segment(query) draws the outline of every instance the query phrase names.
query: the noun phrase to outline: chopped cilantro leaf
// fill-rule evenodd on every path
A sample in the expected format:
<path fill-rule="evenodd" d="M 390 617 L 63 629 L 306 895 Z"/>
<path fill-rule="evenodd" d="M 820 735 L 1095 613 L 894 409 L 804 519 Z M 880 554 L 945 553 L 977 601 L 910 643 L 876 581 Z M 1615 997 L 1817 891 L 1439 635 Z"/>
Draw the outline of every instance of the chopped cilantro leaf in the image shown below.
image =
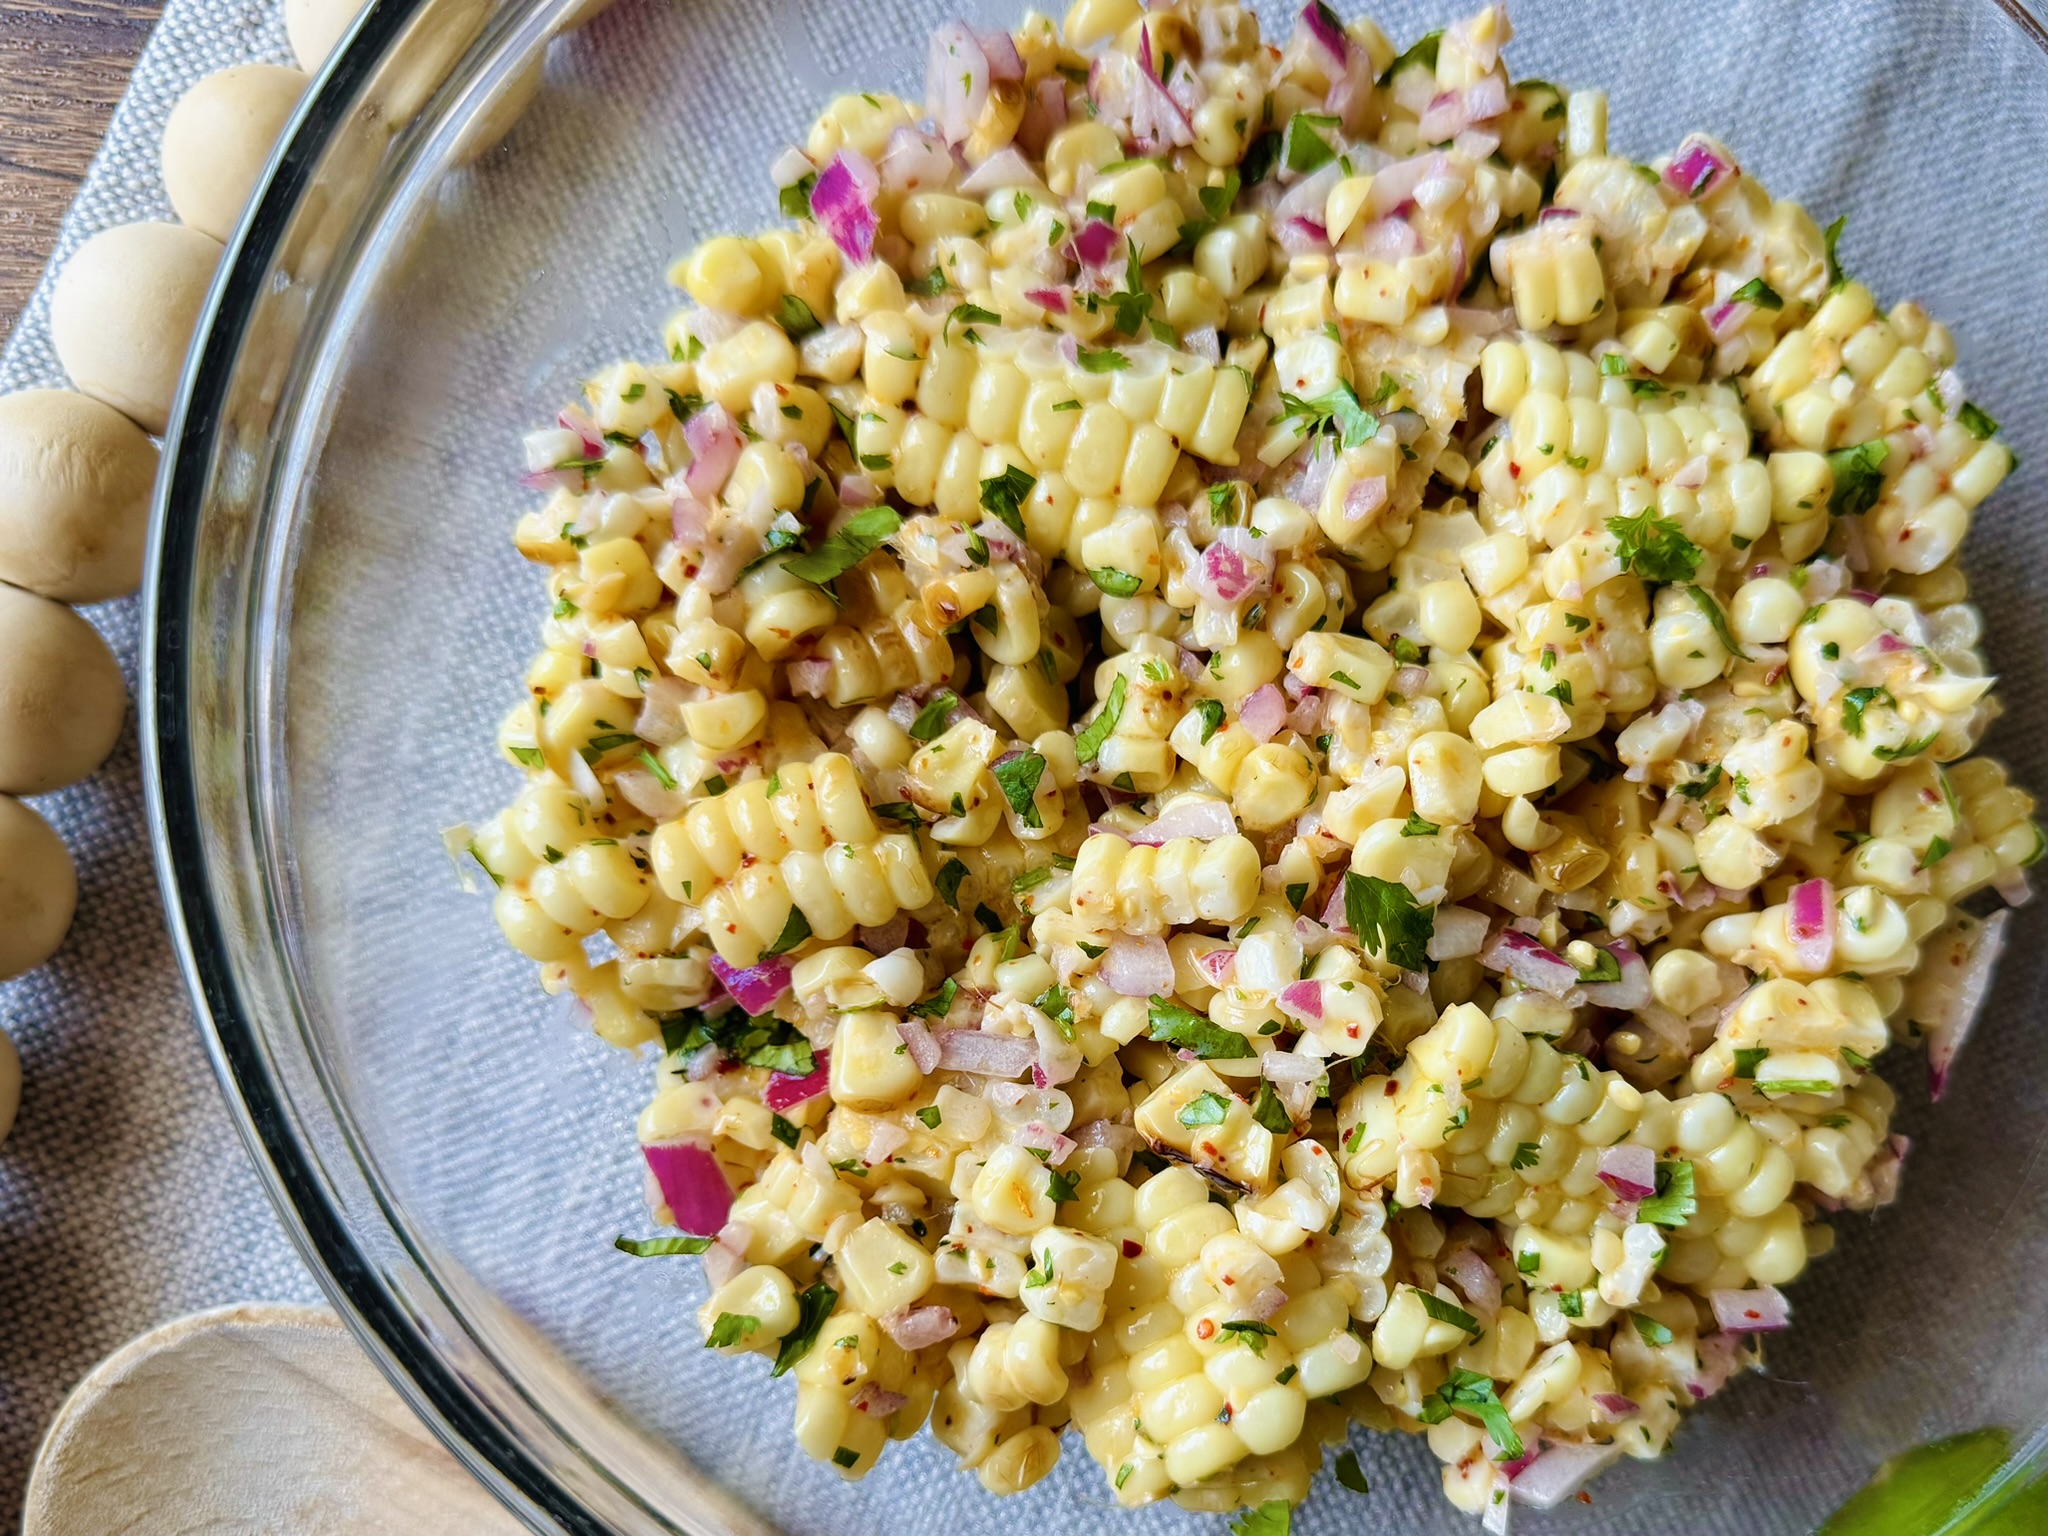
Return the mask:
<path fill-rule="evenodd" d="M 1077 762 L 1085 763 L 1096 760 L 1103 745 L 1114 731 L 1123 711 L 1127 689 L 1127 678 L 1120 671 L 1113 679 L 1109 693 L 1094 720 L 1076 736 L 1075 745 Z"/>
<path fill-rule="evenodd" d="M 1616 516 L 1606 519 L 1606 527 L 1616 540 L 1616 555 L 1622 564 L 1644 580 L 1654 582 L 1683 582 L 1692 580 L 1703 559 L 1702 551 L 1687 538 L 1678 524 L 1647 510 L 1633 516 Z"/>
<path fill-rule="evenodd" d="M 613 1243 L 616 1249 L 636 1257 L 649 1257 L 702 1254 L 711 1247 L 714 1239 L 707 1236 L 683 1236 L 640 1239 L 618 1236 Z"/>
<path fill-rule="evenodd" d="M 1883 467 L 1889 455 L 1888 445 L 1881 439 L 1872 439 L 1859 445 L 1827 453 L 1825 457 L 1833 474 L 1834 489 L 1827 508 L 1832 516 L 1860 515 L 1875 505 L 1883 486 Z"/>
<path fill-rule="evenodd" d="M 1256 1053 L 1244 1037 L 1179 1004 L 1153 995 L 1149 1002 L 1148 1019 L 1150 1038 L 1167 1045 L 1191 1050 L 1202 1059 L 1249 1059 Z"/>
<path fill-rule="evenodd" d="M 1420 907 L 1405 885 L 1346 870 L 1344 892 L 1347 922 L 1360 943 L 1381 952 L 1388 962 L 1404 970 L 1421 971 L 1428 967 L 1427 947 L 1434 931 L 1434 908 Z"/>
<path fill-rule="evenodd" d="M 803 580 L 822 586 L 858 564 L 901 528 L 901 515 L 886 506 L 875 506 L 861 510 L 813 550 L 797 555 L 784 562 L 783 570 Z"/>
<path fill-rule="evenodd" d="M 791 1332 L 783 1337 L 771 1375 L 779 1377 L 799 1362 L 812 1348 L 824 1324 L 830 1316 L 839 1298 L 839 1293 L 831 1286 L 818 1281 L 799 1295 L 799 1320 Z"/>
<path fill-rule="evenodd" d="M 1033 797 L 1046 768 L 1046 758 L 1031 751 L 997 763 L 992 771 L 1013 812 L 1030 828 L 1041 828 L 1044 822 Z"/>

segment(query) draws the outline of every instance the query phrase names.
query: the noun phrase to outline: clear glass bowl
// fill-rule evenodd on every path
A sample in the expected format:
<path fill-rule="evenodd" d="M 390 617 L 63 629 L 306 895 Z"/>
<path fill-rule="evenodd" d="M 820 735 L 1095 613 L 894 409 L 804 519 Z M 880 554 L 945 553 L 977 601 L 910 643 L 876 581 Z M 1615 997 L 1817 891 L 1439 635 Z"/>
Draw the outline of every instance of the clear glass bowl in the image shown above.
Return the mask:
<path fill-rule="evenodd" d="M 773 219 L 767 163 L 835 84 L 919 92 L 934 3 L 875 8 L 830 0 L 630 0 L 546 47 L 570 1 L 377 0 L 301 115 L 224 274 L 188 381 L 152 566 L 151 763 L 163 882 L 224 1081 L 281 1211 L 335 1300 L 412 1403 L 537 1530 L 899 1533 L 1221 1530 L 1169 1506 L 1123 1515 L 1077 1447 L 1046 1482 L 1005 1506 L 986 1497 L 929 1438 L 893 1448 L 866 1482 L 846 1484 L 793 1449 L 790 1384 L 703 1351 L 693 1328 L 697 1266 L 626 1259 L 610 1239 L 647 1230 L 632 1125 L 647 1069 L 580 1031 L 546 1000 L 442 855 L 441 829 L 489 813 L 514 787 L 491 742 L 533 645 L 542 584 L 510 547 L 519 439 L 599 363 L 657 349 L 667 261 L 702 234 Z M 1914 295 L 1954 325 L 1974 391 L 2031 462 L 1982 514 L 1968 556 L 2011 709 L 1993 741 L 2031 786 L 2048 790 L 2045 492 L 2043 209 L 2030 172 L 2048 122 L 2048 36 L 2016 0 L 1812 0 L 1703 8 L 1620 0 L 1516 0 L 1515 73 L 1608 87 L 1616 147 L 1645 159 L 1697 125 L 1723 133 L 1772 190 L 1850 217 L 1846 259 L 1881 295 Z M 1771 1347 L 1772 1367 L 1694 1414 L 1665 1462 L 1624 1465 L 1595 1484 L 1593 1502 L 1522 1523 L 1587 1536 L 1808 1532 L 1888 1456 L 1940 1435 L 1997 1423 L 2015 1434 L 2005 1487 L 2032 1476 L 2048 1439 L 2047 1061 L 2027 1007 L 2043 985 L 2040 908 L 2020 913 L 1992 1007 L 1940 1112 L 1929 1112 L 1916 1060 L 1898 1074 L 1915 1151 L 1896 1207 L 1838 1223 L 1841 1246 L 1794 1288 L 1798 1327 Z M 1370 1521 L 1416 1534 L 1473 1529 L 1439 1501 L 1434 1463 L 1415 1440 L 1360 1437 L 1374 1493 L 1314 1498 L 1296 1526 L 1313 1536 Z M 521 75 L 546 45 L 544 83 L 502 147 L 463 168 Z M 1398 40 L 1440 23 L 1457 0 L 1397 0 L 1376 14 Z M 981 0 L 971 20 L 1013 19 L 1012 0 Z"/>

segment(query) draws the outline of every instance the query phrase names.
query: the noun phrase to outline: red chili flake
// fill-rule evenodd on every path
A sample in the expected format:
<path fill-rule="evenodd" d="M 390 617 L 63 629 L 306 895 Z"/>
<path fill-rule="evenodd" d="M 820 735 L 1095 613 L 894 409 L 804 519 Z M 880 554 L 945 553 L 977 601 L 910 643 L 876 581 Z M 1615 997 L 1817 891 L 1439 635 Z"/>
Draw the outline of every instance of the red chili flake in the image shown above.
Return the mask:
<path fill-rule="evenodd" d="M 1134 1259 L 1143 1254 L 1143 1245 L 1135 1240 L 1125 1239 L 1121 1243 L 1124 1258 Z"/>
<path fill-rule="evenodd" d="M 1589 1491 L 1581 1490 L 1576 1495 L 1576 1499 L 1581 1503 L 1588 1506 L 1592 1504 L 1593 1500 Z"/>
<path fill-rule="evenodd" d="M 1198 1321 L 1195 1331 L 1198 1338 L 1205 1341 L 1213 1337 L 1217 1330 L 1214 1322 L 1206 1317 Z"/>
<path fill-rule="evenodd" d="M 1385 1096 L 1395 1096 L 1398 1090 L 1396 1082 L 1390 1078 L 1387 1082 L 1384 1091 Z"/>

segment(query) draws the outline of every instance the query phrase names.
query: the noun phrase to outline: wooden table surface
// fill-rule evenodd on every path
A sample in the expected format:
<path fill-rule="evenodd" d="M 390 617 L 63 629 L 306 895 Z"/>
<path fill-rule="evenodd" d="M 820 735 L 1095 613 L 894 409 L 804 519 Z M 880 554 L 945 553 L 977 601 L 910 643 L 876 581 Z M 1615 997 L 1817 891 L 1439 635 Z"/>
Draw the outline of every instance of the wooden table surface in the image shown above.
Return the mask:
<path fill-rule="evenodd" d="M 125 88 L 130 70 L 160 10 L 160 0 L 0 0 L 0 338 L 6 337 L 43 268 L 60 221 L 102 139 L 110 114 Z"/>

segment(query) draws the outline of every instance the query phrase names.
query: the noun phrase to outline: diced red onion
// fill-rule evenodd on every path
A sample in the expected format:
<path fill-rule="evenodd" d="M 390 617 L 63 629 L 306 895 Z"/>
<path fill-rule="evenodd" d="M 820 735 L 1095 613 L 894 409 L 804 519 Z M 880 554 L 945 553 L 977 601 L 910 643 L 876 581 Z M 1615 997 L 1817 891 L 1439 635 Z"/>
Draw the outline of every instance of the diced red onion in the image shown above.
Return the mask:
<path fill-rule="evenodd" d="M 1709 330 L 1716 341 L 1726 341 L 1742 329 L 1754 311 L 1753 306 L 1746 302 L 1734 302 L 1730 301 L 1716 306 L 1708 312 L 1706 318 Z"/>
<path fill-rule="evenodd" d="M 1391 263 L 1403 260 L 1420 253 L 1422 246 L 1421 237 L 1405 218 L 1388 216 L 1374 219 L 1360 227 L 1359 246 L 1362 254 L 1369 260 Z"/>
<path fill-rule="evenodd" d="M 882 493 L 874 480 L 865 473 L 849 473 L 840 480 L 838 494 L 842 507 L 851 511 L 879 504 L 882 499 Z"/>
<path fill-rule="evenodd" d="M 1707 1293 L 1720 1329 L 1727 1333 L 1778 1331 L 1789 1327 L 1789 1301 L 1776 1287 L 1766 1285 L 1754 1289 L 1740 1290 L 1715 1289 Z"/>
<path fill-rule="evenodd" d="M 873 164 L 855 149 L 841 148 L 820 175 L 811 192 L 812 216 L 850 261 L 863 264 L 872 258 L 878 222 L 874 202 L 881 181 Z"/>
<path fill-rule="evenodd" d="M 1618 1393 L 1598 1393 L 1593 1396 L 1593 1403 L 1611 1420 L 1618 1422 L 1637 1415 L 1641 1408 L 1633 1399 Z"/>
<path fill-rule="evenodd" d="M 1117 232 L 1113 226 L 1100 220 L 1090 220 L 1081 227 L 1071 241 L 1074 258 L 1087 266 L 1099 266 L 1110 260 L 1122 248 Z"/>
<path fill-rule="evenodd" d="M 1483 969 L 1511 976 L 1522 984 L 1555 997 L 1561 997 L 1580 983 L 1575 967 L 1530 937 L 1511 929 L 1502 929 L 1480 954 Z"/>
<path fill-rule="evenodd" d="M 906 1017 L 897 1021 L 896 1029 L 919 1073 L 929 1074 L 938 1068 L 940 1057 L 940 1046 L 930 1031 L 920 1019 Z"/>
<path fill-rule="evenodd" d="M 1013 39 L 1007 31 L 999 29 L 989 30 L 975 29 L 974 35 L 987 62 L 989 78 L 992 83 L 1010 83 L 1023 81 L 1026 69 Z"/>
<path fill-rule="evenodd" d="M 848 1401 L 854 1409 L 871 1418 L 886 1418 L 906 1405 L 910 1399 L 904 1394 L 882 1388 L 874 1380 L 867 1380 L 857 1389 Z"/>
<path fill-rule="evenodd" d="M 571 787 L 586 803 L 592 812 L 602 812 L 609 803 L 605 790 L 592 768 L 579 751 L 571 751 L 566 754 L 569 782 Z"/>
<path fill-rule="evenodd" d="M 701 1237 L 715 1234 L 725 1225 L 734 1198 L 724 1172 L 708 1147 L 694 1141 L 643 1145 L 643 1156 L 678 1229 Z"/>
<path fill-rule="evenodd" d="M 705 1252 L 702 1262 L 707 1283 L 715 1290 L 747 1268 L 745 1253 L 753 1235 L 751 1226 L 743 1222 L 730 1221 L 721 1228 L 713 1245 Z"/>
<path fill-rule="evenodd" d="M 1327 701 L 1324 690 L 1310 687 L 1295 701 L 1285 722 L 1288 727 L 1308 738 L 1320 733 Z"/>
<path fill-rule="evenodd" d="M 671 530 L 677 544 L 687 546 L 701 546 L 708 537 L 709 510 L 686 489 L 672 497 L 671 514 Z"/>
<path fill-rule="evenodd" d="M 517 478 L 521 488 L 538 491 L 550 491 L 558 489 L 576 491 L 582 488 L 587 477 L 584 468 L 574 466 L 565 468 L 550 468 L 526 471 Z"/>
<path fill-rule="evenodd" d="M 1128 135 L 1145 154 L 1194 144 L 1194 131 L 1188 111 L 1167 88 L 1156 67 L 1150 26 L 1140 27 L 1138 52 L 1134 70 L 1128 69 L 1129 56 L 1113 51 L 1099 57 L 1090 70 L 1089 92 L 1114 127 L 1119 120 L 1128 125 Z M 1104 94 L 1098 94 L 1097 81 L 1102 80 Z"/>
<path fill-rule="evenodd" d="M 655 746 L 666 746 L 682 739 L 685 733 L 680 712 L 682 705 L 688 701 L 688 686 L 679 679 L 665 675 L 649 679 L 643 686 L 642 705 L 635 722 L 634 733 Z"/>
<path fill-rule="evenodd" d="M 882 1328 L 899 1348 L 914 1352 L 952 1338 L 958 1332 L 958 1323 L 951 1309 L 941 1305 L 931 1305 L 923 1307 L 908 1308 L 887 1314 L 879 1320 Z"/>
<path fill-rule="evenodd" d="M 1786 929 L 1796 963 L 1802 970 L 1815 975 L 1824 974 L 1832 962 L 1836 936 L 1836 915 L 1831 882 L 1823 878 L 1805 881 L 1792 888 L 1787 900 Z"/>
<path fill-rule="evenodd" d="M 684 436 L 694 459 L 684 474 L 691 495 L 706 502 L 723 488 L 744 447 L 744 441 L 736 423 L 724 406 L 713 403 L 694 413 L 684 427 Z"/>
<path fill-rule="evenodd" d="M 799 697 L 823 697 L 832 675 L 832 665 L 828 660 L 813 658 L 790 662 L 787 673 L 792 694 Z"/>
<path fill-rule="evenodd" d="M 1196 959 L 1196 966 L 1209 981 L 1219 987 L 1225 984 L 1234 971 L 1236 949 L 1229 947 L 1220 947 L 1203 953 Z"/>
<path fill-rule="evenodd" d="M 1269 683 L 1257 689 L 1245 699 L 1240 707 L 1240 724 L 1257 742 L 1269 742 L 1284 726 L 1288 708 L 1285 696 L 1276 685 Z"/>
<path fill-rule="evenodd" d="M 1319 435 L 1306 453 L 1299 455 L 1298 469 L 1284 487 L 1286 497 L 1305 509 L 1319 508 L 1322 504 L 1336 461 L 1332 440 L 1326 435 Z"/>
<path fill-rule="evenodd" d="M 1246 1307 L 1250 1316 L 1262 1322 L 1270 1320 L 1288 1301 L 1288 1294 L 1278 1286 L 1268 1285 L 1252 1296 Z"/>
<path fill-rule="evenodd" d="M 1053 1166 L 1060 1166 L 1077 1147 L 1076 1142 L 1040 1121 L 1032 1120 L 1016 1132 L 1014 1139 L 1016 1144 L 1029 1149 L 1047 1153 L 1047 1162 Z"/>
<path fill-rule="evenodd" d="M 1928 1035 L 1931 1098 L 1938 1100 L 1943 1096 L 1954 1059 L 1976 1024 L 1989 988 L 1995 966 L 2004 945 L 2010 910 L 2002 910 L 1984 921 L 1963 955 L 1931 955 L 1923 957 L 1923 965 L 1952 965 L 1955 975 L 1940 985 L 1943 1005 L 1935 1019 L 1920 1019 Z"/>
<path fill-rule="evenodd" d="M 1640 1201 L 1655 1195 L 1655 1153 L 1650 1147 L 1626 1143 L 1602 1149 L 1599 1156 L 1598 1179 L 1623 1200 Z"/>
<path fill-rule="evenodd" d="M 558 414 L 557 423 L 562 429 L 575 433 L 579 439 L 584 458 L 601 458 L 608 449 L 602 431 L 587 413 L 577 406 L 571 405 L 563 408 Z"/>
<path fill-rule="evenodd" d="M 1427 668 L 1417 664 L 1408 664 L 1397 669 L 1390 678 L 1391 689 L 1405 697 L 1420 697 L 1429 691 L 1431 678 Z"/>
<path fill-rule="evenodd" d="M 1632 1011 L 1650 1004 L 1653 995 L 1647 965 L 1631 945 L 1623 942 L 1602 946 L 1614 957 L 1620 968 L 1620 979 L 1613 982 L 1584 984 L 1583 990 L 1586 1001 L 1601 1007 Z"/>
<path fill-rule="evenodd" d="M 1695 1346 L 1700 1368 L 1697 1378 L 1684 1383 L 1689 1394 L 1695 1401 L 1704 1401 L 1720 1390 L 1744 1365 L 1740 1336 L 1722 1331 L 1699 1336 Z"/>
<path fill-rule="evenodd" d="M 814 174 L 816 167 L 803 150 L 791 144 L 785 148 L 770 165 L 770 176 L 773 184 L 779 188 L 784 188 L 798 184 L 808 175 Z"/>
<path fill-rule="evenodd" d="M 1364 48 L 1353 48 L 1340 73 L 1331 71 L 1331 82 L 1324 103 L 1324 111 L 1339 118 L 1342 130 L 1348 136 L 1359 136 L 1365 131 L 1367 114 L 1373 99 L 1374 78 L 1371 57 Z"/>
<path fill-rule="evenodd" d="M 1388 502 L 1388 484 L 1385 476 L 1376 475 L 1358 479 L 1347 489 L 1344 502 L 1344 517 L 1347 523 L 1363 525 L 1373 518 Z"/>
<path fill-rule="evenodd" d="M 1294 216 L 1282 221 L 1274 231 L 1275 237 L 1289 256 L 1306 255 L 1329 249 L 1328 231 L 1319 221 L 1303 216 Z"/>
<path fill-rule="evenodd" d="M 1029 155 L 1040 156 L 1053 134 L 1066 125 L 1068 118 L 1068 104 L 1064 78 L 1055 73 L 1040 81 L 1027 99 L 1025 111 L 1016 133 L 1015 143 Z"/>
<path fill-rule="evenodd" d="M 878 956 L 887 955 L 904 946 L 908 937 L 910 919 L 906 913 L 899 912 L 896 916 L 880 926 L 861 926 L 856 931 L 856 939 L 861 947 Z"/>
<path fill-rule="evenodd" d="M 1319 1024 L 1323 1017 L 1322 982 L 1313 980 L 1299 980 L 1289 984 L 1278 994 L 1277 1005 L 1281 1012 L 1298 1021 L 1310 1024 Z"/>
<path fill-rule="evenodd" d="M 1664 182 L 1682 196 L 1692 199 L 1703 198 L 1739 174 L 1735 163 L 1703 136 L 1695 134 L 1687 137 L 1663 172 Z"/>
<path fill-rule="evenodd" d="M 955 1029 L 936 1032 L 935 1036 L 940 1048 L 939 1064 L 942 1068 L 1001 1079 L 1016 1079 L 1038 1064 L 1036 1041 L 1028 1037 L 1001 1035 L 974 1029 Z"/>
<path fill-rule="evenodd" d="M 1144 1144 L 1144 1139 L 1132 1126 L 1111 1119 L 1095 1119 L 1073 1127 L 1076 1144 L 1083 1148 L 1105 1148 L 1117 1152 L 1136 1149 Z"/>
<path fill-rule="evenodd" d="M 1366 204 L 1366 213 L 1375 218 L 1394 212 L 1414 197 L 1417 188 L 1429 177 L 1443 175 L 1450 162 L 1441 152 L 1429 152 L 1396 162 L 1375 173 Z"/>
<path fill-rule="evenodd" d="M 1445 312 L 1452 325 L 1472 335 L 1479 336 L 1493 335 L 1514 328 L 1513 310 L 1491 310 L 1452 305 L 1446 307 Z M 1476 437 L 1474 441 L 1484 440 Z"/>
<path fill-rule="evenodd" d="M 1341 881 L 1333 890 L 1320 919 L 1322 925 L 1334 932 L 1346 933 L 1350 932 L 1344 901 L 1343 885 Z M 1297 931 L 1301 920 L 1297 919 Z M 1482 965 L 1485 963 L 1482 955 Z"/>
<path fill-rule="evenodd" d="M 959 144 L 969 136 L 987 101 L 990 76 L 989 60 L 973 30 L 960 20 L 952 20 L 939 27 L 932 36 L 928 56 L 926 87 L 926 110 L 948 142 Z"/>
<path fill-rule="evenodd" d="M 1133 832 L 1120 834 L 1133 844 L 1145 846 L 1159 846 L 1175 838 L 1190 837 L 1207 840 L 1229 836 L 1237 832 L 1237 822 L 1227 802 L 1205 796 L 1190 796 L 1175 803 L 1148 825 Z"/>
<path fill-rule="evenodd" d="M 1261 1075 L 1276 1083 L 1303 1083 L 1316 1081 L 1329 1067 L 1323 1060 L 1294 1052 L 1274 1050 L 1260 1056 Z M 1291 985 L 1319 988 L 1320 984 L 1315 982 L 1299 982 Z M 1315 1017 L 1320 1018 L 1320 996 L 1318 991 L 1316 1002 L 1318 1011 Z"/>
<path fill-rule="evenodd" d="M 1111 990 L 1128 997 L 1146 997 L 1171 994 L 1174 977 L 1172 960 L 1165 941 L 1155 936 L 1119 935 L 1112 939 L 1100 961 L 1098 973 Z"/>
<path fill-rule="evenodd" d="M 1433 933 L 1427 951 L 1430 959 L 1441 961 L 1477 955 L 1485 948 L 1490 919 L 1483 913 L 1461 906 L 1445 904 L 1437 908 Z"/>
<path fill-rule="evenodd" d="M 1222 348 L 1219 334 L 1213 326 L 1203 326 L 1187 332 L 1182 338 L 1182 346 L 1185 351 L 1213 364 L 1222 361 Z"/>
<path fill-rule="evenodd" d="M 1281 197 L 1273 209 L 1270 222 L 1277 226 L 1293 218 L 1306 218 L 1320 225 L 1325 212 L 1329 193 L 1343 177 L 1342 167 L 1335 161 L 1331 161 L 1297 182 Z"/>
<path fill-rule="evenodd" d="M 748 968 L 734 968 L 714 953 L 709 961 L 711 969 L 728 995 L 751 1016 L 758 1016 L 767 1012 L 789 987 L 792 963 L 784 957 L 775 957 Z"/>
<path fill-rule="evenodd" d="M 1068 298 L 1065 290 L 1058 288 L 1037 288 L 1026 290 L 1023 297 L 1051 313 L 1064 314 L 1068 312 Z"/>
<path fill-rule="evenodd" d="M 2023 869 L 2013 869 L 2003 873 L 1993 883 L 1993 888 L 2008 907 L 2017 908 L 2028 904 L 2033 898 L 2029 877 Z"/>
<path fill-rule="evenodd" d="M 1190 585 L 1204 598 L 1228 607 L 1268 590 L 1272 572 L 1271 558 L 1247 528 L 1232 526 L 1218 530 L 1214 541 L 1203 551 L 1201 563 L 1189 573 Z"/>
<path fill-rule="evenodd" d="M 1549 1510 L 1572 1496 L 1591 1477 L 1620 1458 L 1624 1448 L 1619 1442 L 1605 1445 L 1547 1442 L 1537 1457 L 1512 1478 L 1509 1489 L 1515 1502 L 1536 1508 Z"/>
<path fill-rule="evenodd" d="M 1022 153 L 1012 144 L 992 155 L 961 182 L 960 192 L 976 197 L 1007 188 L 1019 188 L 1049 196 L 1039 175 Z"/>
<path fill-rule="evenodd" d="M 1417 135 L 1423 142 L 1434 144 L 1449 141 L 1468 124 L 1463 90 L 1455 90 L 1437 94 L 1417 123 Z"/>
<path fill-rule="evenodd" d="M 881 186 L 893 193 L 906 194 L 946 188 L 958 169 L 945 141 L 906 125 L 892 130 L 878 167 Z"/>
<path fill-rule="evenodd" d="M 813 1072 L 803 1077 L 796 1077 L 773 1071 L 762 1095 L 762 1103 L 772 1111 L 779 1112 L 824 1093 L 829 1089 L 829 1052 L 822 1048 L 813 1052 L 815 1064 Z"/>
<path fill-rule="evenodd" d="M 871 1166 L 878 1166 L 886 1162 L 909 1141 L 909 1133 L 904 1127 L 885 1120 L 873 1122 L 863 1159 Z"/>
<path fill-rule="evenodd" d="M 1440 1261 L 1440 1266 L 1483 1321 L 1490 1321 L 1498 1314 L 1502 1299 L 1502 1287 L 1498 1274 L 1484 1258 L 1470 1247 L 1462 1244 L 1448 1251 Z"/>
<path fill-rule="evenodd" d="M 1350 43 L 1343 31 L 1335 24 L 1332 14 L 1322 5 L 1313 0 L 1300 11 L 1297 25 L 1301 32 L 1314 42 L 1323 55 L 1328 66 L 1325 73 L 1343 69 L 1350 55 Z"/>
<path fill-rule="evenodd" d="M 690 796 L 680 788 L 667 787 L 651 772 L 643 768 L 621 769 L 613 773 L 612 784 L 634 808 L 656 821 L 672 820 L 682 815 L 689 805 Z"/>

